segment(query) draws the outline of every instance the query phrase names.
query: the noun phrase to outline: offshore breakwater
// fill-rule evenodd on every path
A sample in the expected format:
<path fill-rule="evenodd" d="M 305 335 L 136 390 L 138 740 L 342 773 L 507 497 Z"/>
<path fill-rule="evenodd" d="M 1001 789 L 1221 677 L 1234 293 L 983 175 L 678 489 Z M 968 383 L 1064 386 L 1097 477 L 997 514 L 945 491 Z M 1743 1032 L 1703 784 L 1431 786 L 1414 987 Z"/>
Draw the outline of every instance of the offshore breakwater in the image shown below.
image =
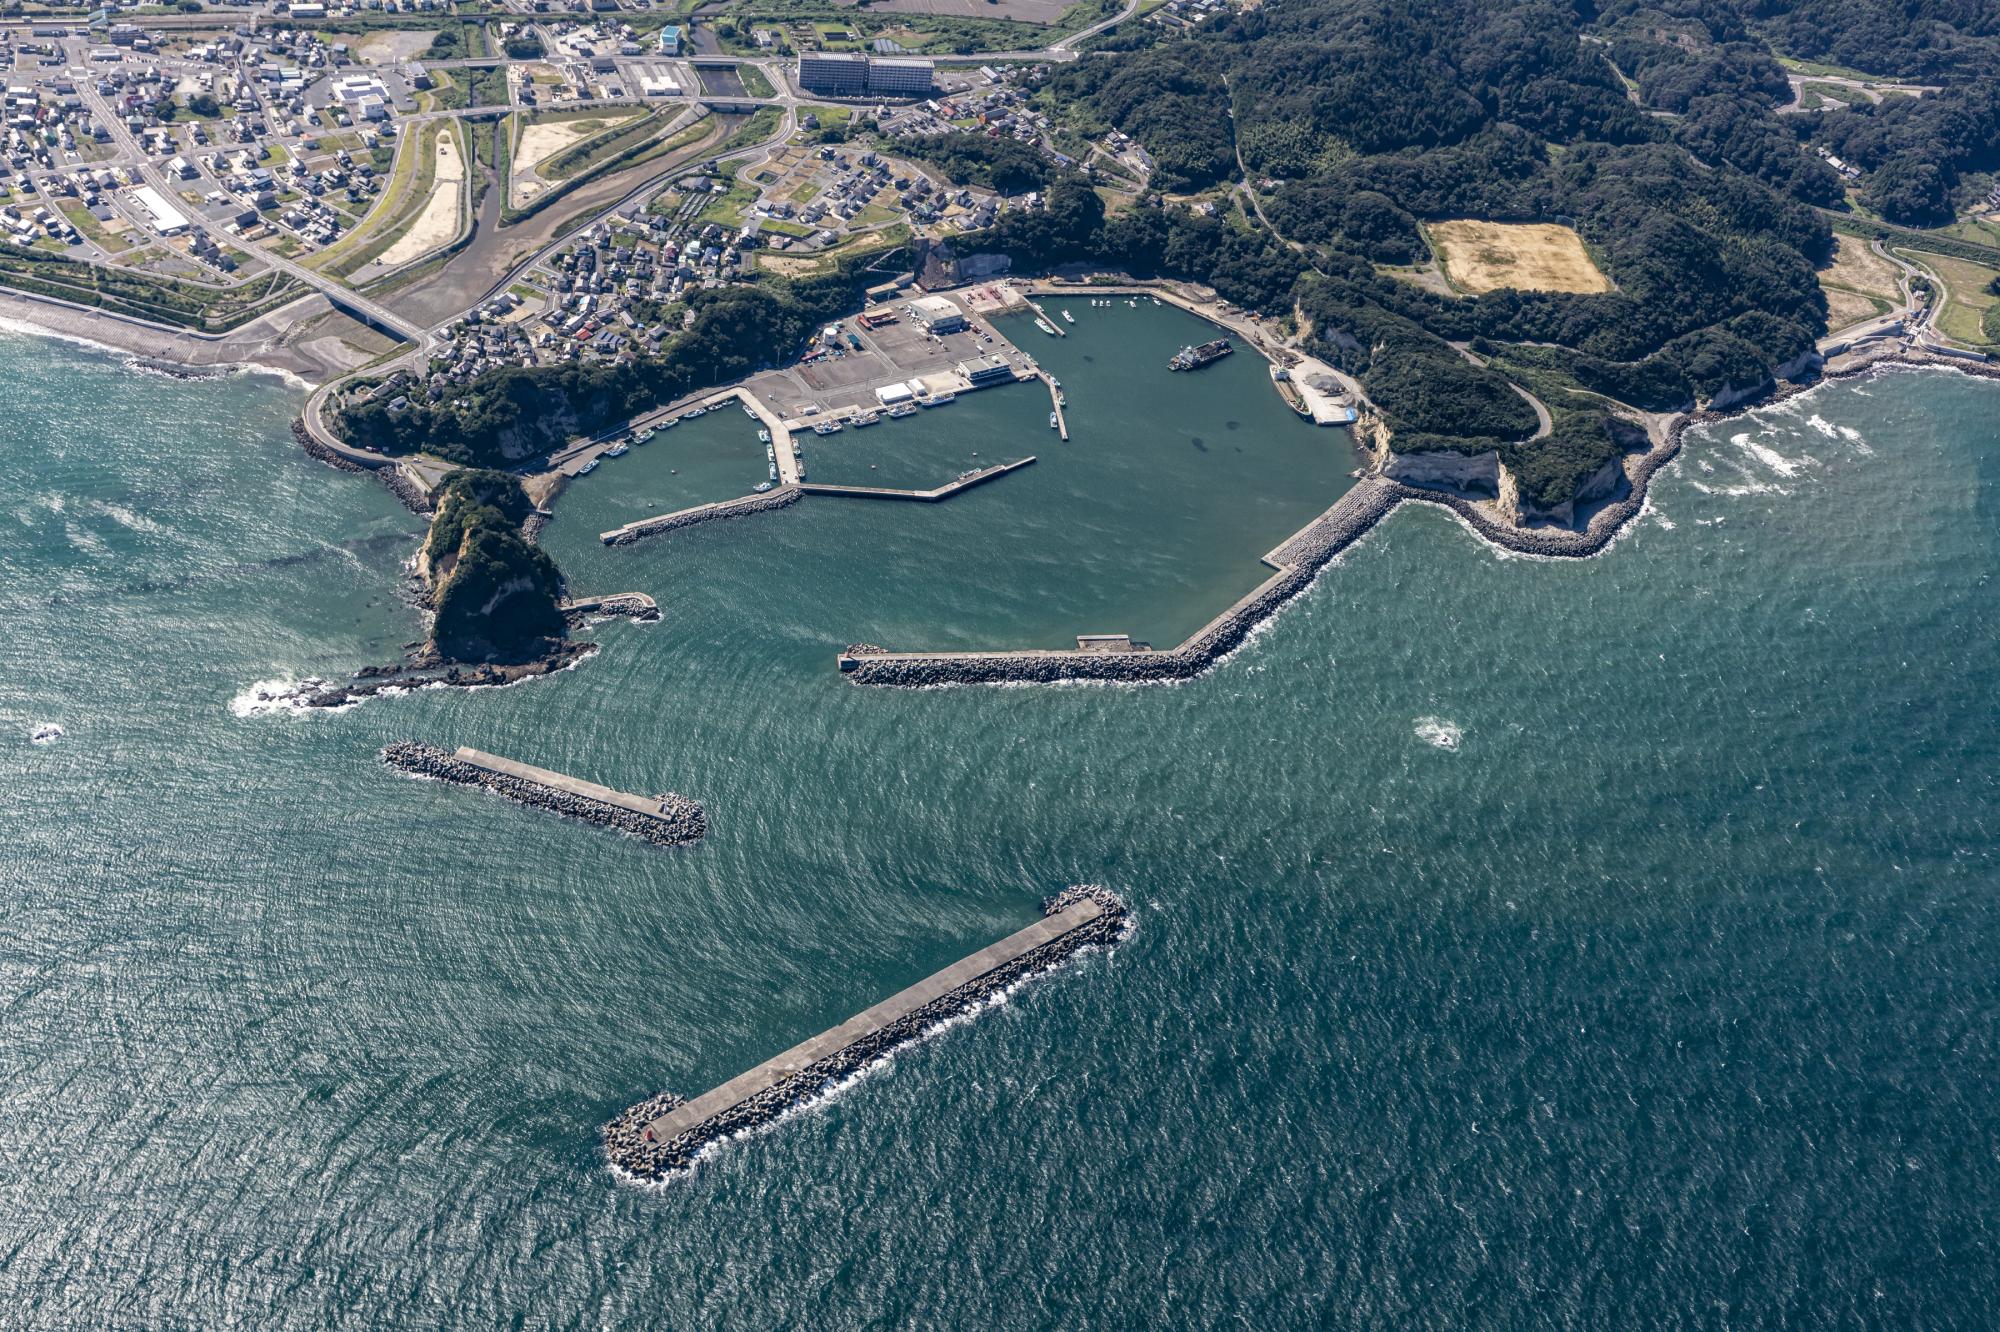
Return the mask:
<path fill-rule="evenodd" d="M 683 846 L 700 840 L 708 830 L 705 809 L 700 803 L 675 793 L 642 797 L 463 747 L 453 751 L 405 740 L 388 745 L 380 752 L 384 764 L 415 776 L 481 788 L 522 804 L 618 831 L 664 846 Z"/>
<path fill-rule="evenodd" d="M 1074 885 L 1044 902 L 1042 920 L 903 991 L 690 1102 L 666 1092 L 632 1106 L 603 1128 L 606 1154 L 615 1170 L 637 1179 L 656 1180 L 688 1168 L 717 1142 L 764 1126 L 815 1101 L 895 1051 L 1035 975 L 1049 972 L 1085 948 L 1115 944 L 1129 931 L 1129 913 L 1119 897 L 1097 885 Z"/>

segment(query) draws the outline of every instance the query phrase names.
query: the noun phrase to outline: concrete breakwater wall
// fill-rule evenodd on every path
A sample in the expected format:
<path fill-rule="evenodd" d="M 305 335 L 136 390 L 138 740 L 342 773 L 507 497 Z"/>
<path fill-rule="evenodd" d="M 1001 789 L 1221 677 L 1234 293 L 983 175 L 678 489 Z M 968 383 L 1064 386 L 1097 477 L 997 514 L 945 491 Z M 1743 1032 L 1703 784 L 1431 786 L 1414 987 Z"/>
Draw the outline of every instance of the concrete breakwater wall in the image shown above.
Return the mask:
<path fill-rule="evenodd" d="M 1097 885 L 1077 885 L 1043 903 L 1043 919 L 855 1016 L 690 1102 L 666 1093 L 631 1107 L 605 1126 L 602 1137 L 612 1166 L 633 1177 L 652 1181 L 689 1168 L 706 1149 L 730 1136 L 761 1127 L 813 1101 L 902 1046 L 1029 977 L 1053 969 L 1086 947 L 1115 944 L 1129 929 L 1128 911 L 1118 897 Z"/>
<path fill-rule="evenodd" d="M 706 811 L 698 802 L 676 794 L 642 797 L 463 747 L 449 752 L 437 747 L 407 741 L 392 743 L 380 752 L 383 763 L 413 775 L 482 788 L 519 803 L 629 834 L 665 847 L 691 844 L 706 835 Z"/>
<path fill-rule="evenodd" d="M 1406 502 L 1431 503 L 1452 510 L 1485 539 L 1508 550 L 1545 557 L 1582 558 L 1601 552 L 1642 508 L 1650 479 L 1680 451 L 1682 433 L 1693 425 L 1724 419 L 1723 413 L 1699 412 L 1680 417 L 1651 450 L 1624 460 L 1624 492 L 1595 512 L 1583 529 L 1518 527 L 1495 519 L 1465 498 L 1380 477 L 1363 479 L 1326 512 L 1263 559 L 1278 572 L 1183 642 L 1168 650 L 1102 648 L 936 653 L 895 653 L 872 645 L 854 644 L 838 657 L 839 668 L 855 684 L 918 688 L 942 684 L 1086 681 L 1143 683 L 1190 679 L 1205 672 L 1306 587 L 1326 564 Z"/>
<path fill-rule="evenodd" d="M 645 519 L 599 534 L 604 545 L 624 545 L 647 536 L 656 535 L 712 520 L 731 518 L 783 507 L 796 502 L 803 496 L 798 485 L 785 485 L 766 493 L 747 496 L 732 500 L 696 506 L 653 518 Z"/>
<path fill-rule="evenodd" d="M 889 653 L 867 645 L 855 645 L 839 656 L 839 667 L 854 683 L 911 687 L 956 683 L 1053 682 L 1069 680 L 1152 682 L 1193 678 L 1243 642 L 1251 631 L 1306 588 L 1324 565 L 1370 530 L 1401 501 L 1400 489 L 1393 484 L 1372 478 L 1359 483 L 1317 519 L 1264 558 L 1278 572 L 1176 647 L 1163 650 L 1041 650 L 947 653 Z"/>

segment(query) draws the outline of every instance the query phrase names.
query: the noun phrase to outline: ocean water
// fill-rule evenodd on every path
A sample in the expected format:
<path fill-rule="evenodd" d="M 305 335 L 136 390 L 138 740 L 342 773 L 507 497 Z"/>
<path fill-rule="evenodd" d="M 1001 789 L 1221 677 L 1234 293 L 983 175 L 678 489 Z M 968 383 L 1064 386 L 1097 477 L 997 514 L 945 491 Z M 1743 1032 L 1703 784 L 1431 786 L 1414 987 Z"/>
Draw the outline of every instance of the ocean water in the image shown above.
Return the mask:
<path fill-rule="evenodd" d="M 500 691 L 433 691 L 309 717 L 242 707 L 247 688 L 384 659 L 421 630 L 395 588 L 420 527 L 375 484 L 304 460 L 285 433 L 297 392 L 263 376 L 175 382 L 60 343 L 0 339 L 0 894 L 0 1324 L 30 1329 L 718 1326 L 1987 1327 L 1998 1299 L 2000 906 L 1996 906 L 2000 386 L 1932 372 L 1838 384 L 1694 437 L 1629 535 L 1587 563 L 1500 558 L 1440 511 L 1401 511 L 1214 674 L 1180 687 L 865 691 L 840 681 L 832 658 L 847 641 L 953 646 L 1121 627 L 1169 641 L 1255 581 L 1268 534 L 1343 485 L 1345 440 L 1263 412 L 1253 361 L 1171 378 L 1132 346 L 1182 330 L 1141 310 L 1122 334 L 1040 348 L 1086 414 L 1143 373 L 1152 409 L 1055 450 L 1031 395 L 945 409 L 1047 462 L 941 507 L 822 502 L 608 550 L 594 540 L 621 459 L 566 494 L 544 539 L 581 591 L 650 590 L 666 619 L 594 629 L 603 652 L 567 674 Z M 703 1089 L 1032 919 L 1040 896 L 1084 879 L 1111 885 L 1136 907 L 1137 932 L 657 1191 L 617 1183 L 596 1151 L 599 1123 L 641 1095 Z M 376 748 L 399 737 L 486 748 L 632 789 L 679 789 L 708 803 L 712 835 L 674 854 L 380 768 Z M 1224 401 L 1237 431 L 1187 427 L 1184 392 Z M 1203 516 L 1214 487 L 1237 487 L 1241 522 Z"/>

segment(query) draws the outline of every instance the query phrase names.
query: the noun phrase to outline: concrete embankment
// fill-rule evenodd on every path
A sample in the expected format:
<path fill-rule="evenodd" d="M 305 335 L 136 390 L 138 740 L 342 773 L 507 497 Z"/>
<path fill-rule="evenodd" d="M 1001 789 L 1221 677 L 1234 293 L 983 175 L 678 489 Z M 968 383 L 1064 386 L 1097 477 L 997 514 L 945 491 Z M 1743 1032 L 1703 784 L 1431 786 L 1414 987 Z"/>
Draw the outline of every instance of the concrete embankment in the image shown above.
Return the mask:
<path fill-rule="evenodd" d="M 803 494 L 926 502 L 938 502 L 1002 476 L 1035 463 L 1038 459 L 1032 455 L 1015 461 L 966 473 L 950 483 L 933 489 L 922 490 L 821 483 L 803 483 L 798 487 Z"/>
<path fill-rule="evenodd" d="M 791 1110 L 807 1105 L 895 1050 L 1028 977 L 1056 967 L 1086 947 L 1115 943 L 1128 930 L 1128 912 L 1118 897 L 1096 885 L 1078 885 L 1046 901 L 1042 920 L 872 1007 L 844 1023 L 789 1050 L 690 1102 L 666 1093 L 629 1108 L 603 1129 L 607 1154 L 614 1168 L 639 1179 L 658 1179 L 690 1167 L 705 1150 L 720 1140 L 773 1122 Z"/>
<path fill-rule="evenodd" d="M 706 833 L 706 812 L 698 802 L 673 793 L 650 797 L 634 795 L 558 773 L 463 747 L 450 751 L 414 742 L 395 742 L 381 750 L 383 763 L 413 775 L 482 788 L 526 805 L 626 833 L 663 846 L 689 845 Z"/>
<path fill-rule="evenodd" d="M 1047 682 L 1081 680 L 1146 682 L 1185 679 L 1200 674 L 1241 643 L 1255 627 L 1306 588 L 1324 565 L 1383 519 L 1402 498 L 1392 484 L 1371 478 L 1360 482 L 1332 507 L 1264 559 L 1278 572 L 1172 650 L 1139 648 L 947 653 L 892 653 L 857 645 L 839 656 L 839 667 L 855 683 L 912 687 L 952 683 Z"/>
<path fill-rule="evenodd" d="M 803 493 L 797 485 L 785 485 L 766 493 L 747 496 L 733 500 L 696 506 L 651 518 L 640 520 L 600 534 L 600 541 L 606 545 L 623 545 L 647 536 L 656 535 L 713 520 L 732 518 L 786 506 L 800 499 Z"/>

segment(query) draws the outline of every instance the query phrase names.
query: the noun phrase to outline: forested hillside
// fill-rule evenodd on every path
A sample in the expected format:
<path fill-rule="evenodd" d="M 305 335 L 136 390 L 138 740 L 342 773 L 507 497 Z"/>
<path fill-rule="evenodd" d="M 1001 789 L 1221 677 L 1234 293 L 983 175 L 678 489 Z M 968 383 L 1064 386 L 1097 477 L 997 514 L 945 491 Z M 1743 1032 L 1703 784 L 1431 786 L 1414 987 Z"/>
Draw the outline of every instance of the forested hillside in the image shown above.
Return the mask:
<path fill-rule="evenodd" d="M 1614 447 L 1575 389 L 1659 408 L 1754 385 L 1810 348 L 1827 315 L 1814 267 L 1830 252 L 1827 213 L 1849 207 L 1842 179 L 1815 150 L 1824 147 L 1863 170 L 1860 197 L 1893 222 L 1926 223 L 1948 218 L 1964 174 L 1990 162 L 2000 122 L 2000 80 L 1964 76 L 1989 69 L 2000 6 L 1935 0 L 1615 0 L 1602 8 L 1553 0 L 1273 0 L 1178 33 L 1137 25 L 1044 77 L 1038 102 L 1086 131 L 1113 126 L 1138 139 L 1158 165 L 1153 195 L 1106 218 L 1094 197 L 1003 222 L 976 242 L 1036 264 L 1086 258 L 1208 282 L 1251 309 L 1298 310 L 1318 352 L 1362 377 L 1404 448 L 1497 449 L 1534 475 L 1534 496 L 1555 503 Z M 1499 289 L 1472 296 L 1415 281 L 1395 267 L 1431 264 L 1424 221 L 1467 217 L 1499 222 L 1558 222 L 1573 227 L 1616 290 L 1595 295 Z M 1780 114 L 1794 94 L 1780 55 L 1849 61 L 1862 40 L 1877 47 L 1866 68 L 1941 80 L 1943 93 L 1820 114 Z M 1514 377 L 1553 387 L 1559 428 L 1533 444 L 1534 414 L 1501 374 L 1447 345 L 1477 343 Z"/>

